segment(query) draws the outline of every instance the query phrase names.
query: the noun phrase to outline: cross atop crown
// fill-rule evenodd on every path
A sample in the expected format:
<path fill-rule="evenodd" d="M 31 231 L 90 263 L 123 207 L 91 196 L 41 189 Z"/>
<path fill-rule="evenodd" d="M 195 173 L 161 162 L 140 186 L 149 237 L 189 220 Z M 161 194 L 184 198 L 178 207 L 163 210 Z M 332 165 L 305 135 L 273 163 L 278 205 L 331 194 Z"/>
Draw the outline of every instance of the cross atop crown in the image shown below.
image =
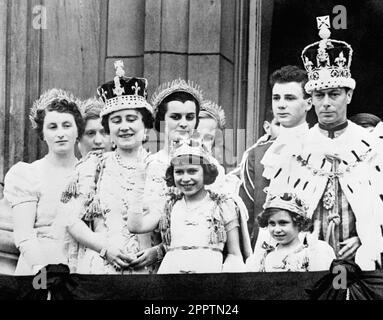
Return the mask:
<path fill-rule="evenodd" d="M 122 60 L 118 60 L 114 62 L 114 66 L 116 70 L 116 76 L 123 77 L 125 74 L 124 68 L 123 70 L 124 65 Z"/>
<path fill-rule="evenodd" d="M 317 18 L 317 23 L 318 29 L 326 28 L 329 29 L 330 27 L 330 19 L 329 15 L 327 15 L 325 16 L 317 17 L 316 20 Z"/>
<path fill-rule="evenodd" d="M 350 70 L 353 50 L 349 44 L 343 41 L 330 39 L 330 16 L 325 16 L 317 17 L 316 20 L 319 31 L 320 40 L 305 47 L 302 52 L 301 58 L 308 75 L 309 81 L 306 83 L 305 88 L 306 92 L 310 94 L 315 90 L 320 90 L 333 88 L 346 87 L 351 89 L 355 89 L 356 82 L 351 76 L 351 72 Z"/>
<path fill-rule="evenodd" d="M 115 61 L 114 66 L 116 70 L 116 77 L 115 75 L 114 80 L 115 88 L 113 89 L 113 93 L 117 95 L 118 96 L 119 96 L 126 92 L 125 91 L 120 82 L 120 77 L 122 77 L 125 75 L 125 71 L 123 69 L 123 61 L 121 60 L 117 60 L 119 61 Z"/>

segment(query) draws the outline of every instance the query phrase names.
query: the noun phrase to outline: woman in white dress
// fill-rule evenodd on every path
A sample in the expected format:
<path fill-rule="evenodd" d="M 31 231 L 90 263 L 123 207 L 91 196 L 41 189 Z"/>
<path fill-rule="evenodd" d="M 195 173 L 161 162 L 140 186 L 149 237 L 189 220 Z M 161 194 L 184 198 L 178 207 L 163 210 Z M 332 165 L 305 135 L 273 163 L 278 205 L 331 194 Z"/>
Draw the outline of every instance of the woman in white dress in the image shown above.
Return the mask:
<path fill-rule="evenodd" d="M 186 139 L 190 137 L 198 125 L 198 117 L 202 100 L 202 92 L 199 87 L 182 79 L 178 79 L 166 84 L 159 86 L 153 95 L 151 101 L 154 111 L 154 127 L 157 132 L 163 134 L 164 140 L 163 148 L 153 155 L 150 160 L 147 171 L 147 178 L 145 188 L 145 198 L 144 202 L 149 206 L 151 212 L 157 211 L 160 215 L 166 200 L 166 193 L 168 190 L 165 180 L 165 174 L 170 162 L 171 156 L 170 151 L 172 144 L 176 143 L 181 139 Z"/>
<path fill-rule="evenodd" d="M 46 92 L 33 104 L 30 117 L 33 127 L 37 132 L 40 138 L 45 141 L 48 147 L 48 154 L 43 158 L 32 163 L 19 162 L 12 167 L 6 175 L 4 194 L 6 199 L 11 204 L 14 226 L 14 236 L 16 247 L 20 250 L 20 255 L 15 272 L 18 275 L 27 275 L 34 274 L 45 265 L 50 264 L 66 263 L 66 252 L 64 246 L 64 239 L 55 230 L 54 223 L 57 216 L 61 195 L 73 174 L 77 160 L 74 153 L 76 140 L 81 137 L 84 127 L 82 116 L 77 105 L 78 100 L 68 93 L 57 89 L 53 89 Z"/>
<path fill-rule="evenodd" d="M 173 187 L 168 188 L 166 184 L 165 177 L 166 171 L 170 164 L 172 146 L 176 145 L 179 141 L 195 136 L 199 135 L 196 129 L 199 125 L 200 118 L 199 116 L 204 104 L 202 92 L 199 87 L 192 83 L 179 79 L 166 84 L 161 85 L 153 95 L 151 100 L 155 113 L 155 120 L 154 124 L 156 131 L 164 134 L 164 145 L 162 149 L 153 155 L 148 166 L 145 188 L 144 204 L 149 212 L 153 214 L 162 215 L 166 200 L 166 195 L 169 191 L 177 193 L 177 189 Z M 246 207 L 238 196 L 236 196 L 236 182 L 228 176 L 226 179 L 224 168 L 220 165 L 216 159 L 210 156 L 210 161 L 217 166 L 219 174 L 214 184 L 206 186 L 206 188 L 215 192 L 223 193 L 235 199 L 236 205 L 240 206 L 241 247 L 246 259 L 252 252 L 248 232 L 244 226 L 246 225 L 247 217 Z M 209 108 L 210 113 L 214 113 L 216 120 L 223 125 L 225 121 L 222 109 Z"/>

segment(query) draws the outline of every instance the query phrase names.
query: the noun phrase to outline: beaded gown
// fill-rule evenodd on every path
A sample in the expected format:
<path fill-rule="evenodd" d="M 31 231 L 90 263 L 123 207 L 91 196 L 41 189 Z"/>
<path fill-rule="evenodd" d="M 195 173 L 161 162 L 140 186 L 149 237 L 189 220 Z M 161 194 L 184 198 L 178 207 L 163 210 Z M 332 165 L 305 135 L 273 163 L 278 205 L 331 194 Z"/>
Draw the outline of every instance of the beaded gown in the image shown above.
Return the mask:
<path fill-rule="evenodd" d="M 150 155 L 141 147 L 134 163 L 128 164 L 124 163 L 116 151 L 102 154 L 89 154 L 77 167 L 75 178 L 75 189 L 78 196 L 74 198 L 68 187 L 68 193 L 63 195 L 64 201 L 64 212 L 65 220 L 64 224 L 69 225 L 75 222 L 80 218 L 87 223 L 98 236 L 107 244 L 112 243 L 122 249 L 126 254 L 134 255 L 141 250 L 151 246 L 150 234 L 137 235 L 129 232 L 127 225 L 127 214 L 130 204 L 135 200 L 133 191 L 137 183 L 145 178 L 145 169 Z M 116 271 L 108 261 L 101 258 L 98 253 L 77 243 L 71 236 L 67 234 L 67 246 L 69 254 L 69 264 L 72 272 L 91 274 L 120 274 L 145 273 L 152 272 L 153 268 L 131 269 Z"/>

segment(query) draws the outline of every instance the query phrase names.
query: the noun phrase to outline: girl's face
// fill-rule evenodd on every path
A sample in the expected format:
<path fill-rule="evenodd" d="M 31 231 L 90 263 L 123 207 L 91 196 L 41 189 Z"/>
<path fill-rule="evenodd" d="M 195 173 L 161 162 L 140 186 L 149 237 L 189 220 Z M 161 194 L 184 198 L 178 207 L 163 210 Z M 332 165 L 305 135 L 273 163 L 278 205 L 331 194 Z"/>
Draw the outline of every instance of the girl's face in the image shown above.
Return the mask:
<path fill-rule="evenodd" d="M 145 127 L 143 122 L 142 115 L 139 111 L 132 109 L 127 109 L 125 110 L 117 111 L 112 113 L 109 117 L 108 121 L 110 132 L 110 136 L 111 140 L 115 143 L 118 149 L 125 150 L 131 150 L 142 146 L 142 142 L 144 138 L 145 132 Z"/>
<path fill-rule="evenodd" d="M 196 104 L 192 101 L 185 101 L 184 103 L 179 101 L 171 101 L 167 103 L 167 111 L 165 115 L 165 134 L 168 138 L 169 141 L 176 141 L 190 137 L 196 125 Z"/>
<path fill-rule="evenodd" d="M 268 229 L 272 238 L 276 240 L 279 244 L 286 245 L 290 244 L 292 241 L 297 239 L 299 233 L 298 226 L 295 225 L 288 211 L 282 209 L 275 213 L 269 218 L 268 223 Z"/>
<path fill-rule="evenodd" d="M 44 141 L 47 143 L 49 151 L 59 154 L 65 154 L 70 152 L 74 152 L 74 148 L 78 135 L 78 131 L 74 117 L 71 113 L 63 112 L 52 111 L 48 111 L 44 117 L 43 132 Z"/>
<path fill-rule="evenodd" d="M 187 197 L 198 197 L 198 195 L 204 191 L 204 183 L 203 179 L 204 175 L 202 166 L 198 164 L 184 164 L 180 163 L 174 165 L 174 179 L 176 187 Z"/>

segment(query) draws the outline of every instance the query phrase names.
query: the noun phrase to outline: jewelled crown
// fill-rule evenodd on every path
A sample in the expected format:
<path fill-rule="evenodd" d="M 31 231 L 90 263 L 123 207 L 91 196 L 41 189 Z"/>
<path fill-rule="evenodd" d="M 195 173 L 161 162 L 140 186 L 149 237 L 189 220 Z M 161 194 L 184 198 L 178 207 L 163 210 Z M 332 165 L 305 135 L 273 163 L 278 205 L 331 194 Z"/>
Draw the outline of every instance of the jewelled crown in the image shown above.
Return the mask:
<path fill-rule="evenodd" d="M 151 100 L 151 104 L 154 109 L 155 114 L 159 106 L 166 97 L 175 92 L 185 92 L 191 94 L 197 101 L 200 107 L 202 106 L 203 96 L 201 88 L 196 84 L 190 81 L 186 81 L 180 78 L 170 82 L 160 85 L 156 90 L 152 96 Z"/>
<path fill-rule="evenodd" d="M 153 114 L 153 109 L 146 99 L 147 95 L 147 79 L 134 77 L 125 77 L 125 72 L 123 69 L 123 61 L 119 60 L 114 63 L 116 74 L 113 81 L 110 81 L 98 87 L 97 92 L 101 100 L 105 103 L 105 107 L 101 110 L 100 116 L 102 117 L 116 111 L 127 109 L 145 108 Z"/>
<path fill-rule="evenodd" d="M 329 16 L 324 16 L 322 17 L 317 17 L 317 22 L 320 36 L 322 40 L 314 43 L 304 48 L 301 56 L 304 66 L 308 74 L 309 81 L 306 83 L 305 88 L 306 92 L 310 94 L 315 90 L 343 87 L 354 89 L 356 84 L 354 79 L 351 76 L 350 68 L 351 64 L 353 51 L 350 45 L 347 42 L 330 39 L 330 20 Z"/>
<path fill-rule="evenodd" d="M 178 141 L 173 141 L 170 148 L 170 155 L 172 163 L 176 162 L 176 159 L 185 156 L 193 156 L 197 157 L 202 158 L 205 164 L 211 164 L 211 156 L 207 148 L 203 144 L 201 139 L 197 137 L 187 139 L 182 139 Z"/>
<path fill-rule="evenodd" d="M 216 120 L 219 129 L 224 129 L 225 127 L 226 122 L 225 113 L 222 107 L 217 104 L 213 102 L 208 100 L 204 100 L 202 103 L 200 112 L 199 116 L 200 118 L 204 118 L 206 116 L 210 117 Z"/>
<path fill-rule="evenodd" d="M 37 124 L 35 120 L 38 110 L 43 110 L 47 108 L 53 101 L 58 100 L 62 100 L 64 99 L 77 105 L 80 112 L 84 116 L 83 111 L 80 106 L 82 102 L 71 93 L 61 89 L 53 88 L 46 91 L 34 102 L 30 111 L 29 119 L 33 128 L 37 128 Z"/>
<path fill-rule="evenodd" d="M 287 210 L 295 213 L 306 218 L 307 214 L 308 206 L 294 193 L 284 193 L 282 194 L 268 194 L 266 201 L 263 207 L 265 210 L 269 208 L 275 208 Z"/>

